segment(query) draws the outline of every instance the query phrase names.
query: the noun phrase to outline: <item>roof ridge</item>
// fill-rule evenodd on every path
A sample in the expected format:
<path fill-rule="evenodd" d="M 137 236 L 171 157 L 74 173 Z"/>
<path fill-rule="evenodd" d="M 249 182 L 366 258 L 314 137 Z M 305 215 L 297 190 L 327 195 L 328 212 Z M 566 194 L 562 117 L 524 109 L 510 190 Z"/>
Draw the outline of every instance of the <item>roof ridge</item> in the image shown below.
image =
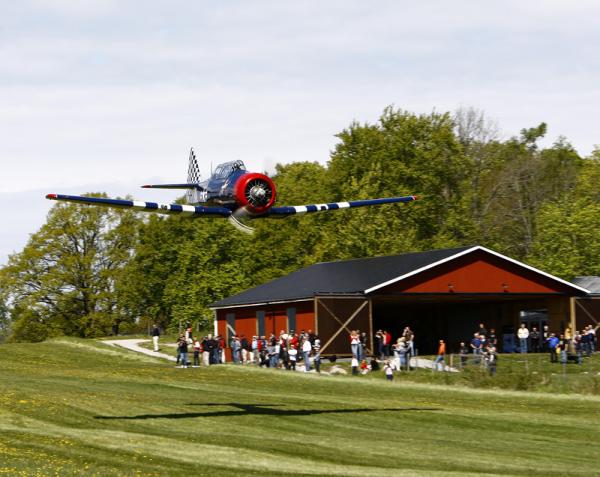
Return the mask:
<path fill-rule="evenodd" d="M 417 251 L 405 252 L 397 254 L 384 255 L 380 255 L 365 257 L 359 257 L 346 259 L 326 261 L 322 262 L 316 262 L 308 267 L 304 267 L 300 270 L 311 267 L 315 265 L 323 265 L 333 263 L 343 263 L 362 260 L 369 260 L 381 258 L 387 258 L 404 256 L 416 254 L 421 254 L 435 252 L 442 252 L 454 250 L 465 250 L 480 246 L 478 243 L 473 245 L 446 248 L 442 249 L 433 249 Z"/>

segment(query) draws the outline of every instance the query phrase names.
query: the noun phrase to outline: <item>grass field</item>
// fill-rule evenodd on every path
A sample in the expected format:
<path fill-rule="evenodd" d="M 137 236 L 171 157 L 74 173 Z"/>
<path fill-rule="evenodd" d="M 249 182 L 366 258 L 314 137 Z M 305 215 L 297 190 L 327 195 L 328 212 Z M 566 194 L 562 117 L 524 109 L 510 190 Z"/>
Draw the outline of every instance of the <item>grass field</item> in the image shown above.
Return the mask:
<path fill-rule="evenodd" d="M 175 369 L 172 364 L 93 341 L 62 339 L 38 344 L 6 344 L 0 346 L 0 475 L 45 475 L 243 476 L 314 475 L 319 476 L 540 475 L 600 475 L 599 397 L 489 389 L 473 389 L 452 385 L 333 376 L 325 376 L 219 365 L 208 369 Z"/>

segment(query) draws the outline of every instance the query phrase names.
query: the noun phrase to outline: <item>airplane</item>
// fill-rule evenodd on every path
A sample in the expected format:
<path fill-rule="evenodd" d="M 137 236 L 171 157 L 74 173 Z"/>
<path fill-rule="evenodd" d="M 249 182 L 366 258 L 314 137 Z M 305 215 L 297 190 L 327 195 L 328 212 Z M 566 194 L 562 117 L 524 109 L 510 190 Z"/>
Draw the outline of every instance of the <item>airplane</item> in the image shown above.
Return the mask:
<path fill-rule="evenodd" d="M 97 206 L 128 209 L 194 218 L 203 217 L 214 217 L 227 218 L 239 230 L 246 233 L 251 233 L 255 230 L 244 222 L 248 219 L 271 218 L 279 218 L 300 214 L 393 203 L 407 203 L 419 199 L 415 195 L 329 203 L 292 206 L 276 206 L 276 187 L 272 179 L 265 174 L 247 171 L 244 163 L 240 160 L 226 162 L 219 165 L 207 180 L 200 181 L 200 172 L 194 151 L 190 150 L 187 183 L 145 185 L 141 188 L 166 189 L 179 189 L 186 190 L 186 202 L 190 205 L 176 204 L 164 204 L 153 202 L 88 197 L 58 194 L 47 194 L 46 199 Z"/>

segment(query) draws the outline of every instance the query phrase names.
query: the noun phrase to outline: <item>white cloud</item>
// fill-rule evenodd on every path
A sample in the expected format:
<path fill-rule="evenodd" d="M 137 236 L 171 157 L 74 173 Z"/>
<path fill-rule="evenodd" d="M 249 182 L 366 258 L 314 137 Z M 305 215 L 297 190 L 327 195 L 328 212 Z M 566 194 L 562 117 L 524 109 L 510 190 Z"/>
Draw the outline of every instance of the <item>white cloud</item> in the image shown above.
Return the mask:
<path fill-rule="evenodd" d="M 484 109 L 509 136 L 545 120 L 549 125 L 549 143 L 562 133 L 585 155 L 600 141 L 595 125 L 599 101 L 600 64 L 596 50 L 600 37 L 597 27 L 600 5 L 593 1 L 564 2 L 560 1 L 422 2 L 305 1 L 157 2 L 37 0 L 4 5 L 0 34 L 0 194 L 40 189 L 44 192 L 85 192 L 90 181 L 105 185 L 109 195 L 127 185 L 139 184 L 152 175 L 171 181 L 185 178 L 188 147 L 195 146 L 205 172 L 221 161 L 242 158 L 251 169 L 262 169 L 264 164 L 302 160 L 326 161 L 338 132 L 354 120 L 373 122 L 389 103 L 416 112 L 452 110 L 461 105 Z M 21 242 L 0 237 L 0 257 L 22 246 L 27 234 L 20 232 Z M 26 217 L 12 228 L 23 231 Z"/>

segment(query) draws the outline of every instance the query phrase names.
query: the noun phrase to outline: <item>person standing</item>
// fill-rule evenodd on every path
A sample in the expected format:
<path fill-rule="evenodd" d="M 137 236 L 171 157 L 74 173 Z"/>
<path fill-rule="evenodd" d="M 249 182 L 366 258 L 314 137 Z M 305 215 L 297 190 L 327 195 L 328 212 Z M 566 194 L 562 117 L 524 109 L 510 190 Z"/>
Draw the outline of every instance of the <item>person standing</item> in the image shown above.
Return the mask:
<path fill-rule="evenodd" d="M 250 362 L 253 363 L 259 363 L 259 340 L 258 336 L 254 335 L 252 338 L 251 345 Z"/>
<path fill-rule="evenodd" d="M 597 348 L 597 336 L 596 332 L 598 328 L 598 327 L 595 328 L 591 325 L 589 325 L 588 333 L 591 334 L 591 352 L 592 354 L 596 352 Z"/>
<path fill-rule="evenodd" d="M 312 346 L 309 338 L 306 336 L 302 345 L 303 359 L 304 359 L 305 367 L 305 371 L 308 372 L 310 371 L 310 356 L 312 348 Z"/>
<path fill-rule="evenodd" d="M 473 362 L 476 364 L 480 364 L 480 357 L 482 349 L 481 346 L 481 341 L 478 333 L 474 333 L 474 337 L 471 339 L 470 344 L 474 358 Z"/>
<path fill-rule="evenodd" d="M 528 345 L 529 331 L 526 327 L 525 323 L 522 323 L 517 333 L 519 340 L 520 353 L 527 353 L 528 351 Z"/>
<path fill-rule="evenodd" d="M 320 350 L 321 346 L 321 341 L 318 335 L 316 333 L 314 336 L 313 353 L 314 351 L 314 360 L 315 370 L 320 374 L 321 358 Z"/>
<path fill-rule="evenodd" d="M 548 350 L 550 355 L 550 359 L 551 363 L 555 363 L 558 361 L 557 356 L 557 345 L 558 347 L 559 340 L 554 333 L 550 333 L 550 335 L 547 341 L 548 341 Z"/>
<path fill-rule="evenodd" d="M 367 354 L 367 340 L 368 340 L 366 332 L 362 332 L 359 339 L 360 341 L 360 351 L 361 359 L 365 358 Z"/>
<path fill-rule="evenodd" d="M 568 341 L 566 339 L 564 334 L 561 334 L 556 348 L 557 352 L 560 356 L 560 360 L 561 364 L 566 365 L 567 363 L 568 356 L 567 355 Z"/>
<path fill-rule="evenodd" d="M 390 356 L 391 354 L 391 348 L 392 334 L 385 330 L 383 332 L 385 347 L 384 345 L 384 350 L 386 358 Z"/>
<path fill-rule="evenodd" d="M 357 358 L 355 357 L 354 356 L 351 360 L 351 363 L 352 375 L 358 375 L 359 373 L 359 362 Z"/>
<path fill-rule="evenodd" d="M 213 338 L 212 334 L 209 334 L 207 339 L 208 343 L 206 350 L 208 350 L 209 354 L 209 361 L 210 365 L 214 365 L 219 364 L 219 360 L 218 353 L 219 355 L 218 345 L 218 341 Z"/>
<path fill-rule="evenodd" d="M 248 363 L 249 348 L 249 344 L 247 339 L 243 333 L 240 338 L 241 354 L 242 362 L 244 365 Z"/>
<path fill-rule="evenodd" d="M 354 358 L 358 359 L 359 357 L 359 351 L 360 341 L 359 336 L 357 332 L 353 330 L 350 334 L 350 338 L 351 352 Z"/>
<path fill-rule="evenodd" d="M 202 361 L 203 366 L 208 367 L 210 363 L 210 353 L 209 342 L 209 338 L 205 336 L 202 341 L 201 343 L 202 355 Z"/>
<path fill-rule="evenodd" d="M 409 328 L 411 327 L 406 326 L 403 332 L 403 336 L 408 349 L 408 357 L 409 359 L 415 355 L 414 348 L 414 332 Z"/>
<path fill-rule="evenodd" d="M 193 366 L 194 367 L 196 368 L 200 366 L 200 362 L 201 344 L 197 337 L 194 337 L 193 346 L 194 359 Z"/>
<path fill-rule="evenodd" d="M 158 352 L 159 350 L 159 342 L 160 332 L 159 328 L 157 324 L 153 324 L 152 335 L 154 351 L 154 352 Z"/>
<path fill-rule="evenodd" d="M 540 351 L 540 334 L 535 326 L 534 328 L 533 326 L 531 333 L 529 334 L 529 338 L 531 342 L 531 349 L 533 353 L 539 353 Z"/>
<path fill-rule="evenodd" d="M 270 340 L 268 346 L 267 344 L 268 364 L 269 362 L 268 367 L 272 368 L 276 368 L 278 363 L 278 356 L 277 345 L 271 341 Z"/>
<path fill-rule="evenodd" d="M 234 335 L 231 340 L 230 345 L 232 356 L 232 360 L 234 364 L 239 364 L 240 360 L 240 348 L 241 346 L 239 338 L 235 335 Z"/>
<path fill-rule="evenodd" d="M 379 359 L 383 360 L 384 358 L 384 340 L 383 335 L 381 330 L 378 330 L 375 335 L 375 343 Z"/>
<path fill-rule="evenodd" d="M 461 367 L 463 370 L 467 365 L 468 355 L 469 351 L 466 345 L 465 346 L 465 342 L 461 342 L 460 345 L 459 352 Z"/>
<path fill-rule="evenodd" d="M 187 358 L 188 352 L 188 340 L 184 337 L 186 336 L 182 336 L 179 340 L 178 345 L 178 352 L 182 368 L 188 368 L 188 362 Z"/>
<path fill-rule="evenodd" d="M 485 360 L 486 366 L 491 376 L 493 376 L 496 374 L 497 366 L 497 356 L 496 349 L 493 345 L 489 345 L 485 353 Z"/>
<path fill-rule="evenodd" d="M 439 366 L 441 363 L 442 367 L 441 370 L 444 371 L 445 369 L 445 362 L 446 346 L 444 340 L 439 340 L 439 344 L 438 349 L 437 356 L 434 362 L 433 367 L 434 365 L 434 370 L 439 370 Z"/>
<path fill-rule="evenodd" d="M 298 351 L 295 347 L 295 345 L 291 344 L 289 349 L 288 352 L 289 357 L 290 369 L 294 371 L 296 370 L 297 355 Z"/>
<path fill-rule="evenodd" d="M 583 331 L 583 335 L 581 337 L 582 346 L 582 350 L 585 354 L 587 357 L 591 356 L 592 350 L 592 336 L 590 335 L 587 327 L 585 327 Z"/>
<path fill-rule="evenodd" d="M 548 341 L 550 337 L 550 333 L 548 325 L 544 325 L 541 337 L 541 348 L 542 352 L 547 352 L 548 350 Z"/>

